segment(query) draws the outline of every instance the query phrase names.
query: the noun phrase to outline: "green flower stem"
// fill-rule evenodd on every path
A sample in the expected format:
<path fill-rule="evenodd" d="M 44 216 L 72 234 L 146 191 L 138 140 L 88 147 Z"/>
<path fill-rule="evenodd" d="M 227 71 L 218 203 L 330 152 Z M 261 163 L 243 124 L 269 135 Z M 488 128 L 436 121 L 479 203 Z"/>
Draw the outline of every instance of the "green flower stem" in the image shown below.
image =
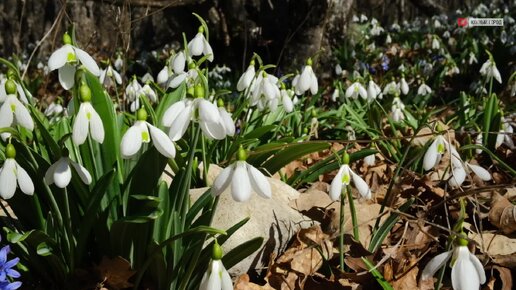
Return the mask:
<path fill-rule="evenodd" d="M 74 236 L 72 230 L 72 223 L 70 210 L 69 195 L 66 187 L 65 186 L 63 195 L 64 201 L 64 205 L 65 207 L 63 212 L 65 224 L 65 229 L 67 233 L 68 237 L 69 249 L 70 256 L 69 259 L 70 259 L 68 267 L 72 270 L 72 272 L 75 267 L 75 259 L 74 255 L 75 251 L 75 241 Z"/>
<path fill-rule="evenodd" d="M 203 178 L 206 186 L 210 186 L 208 184 L 208 180 L 209 164 L 210 166 L 209 161 L 208 162 L 206 151 L 207 153 L 206 146 L 206 141 L 204 135 L 201 135 L 202 150 L 203 174 Z"/>
<path fill-rule="evenodd" d="M 339 259 L 341 271 L 344 271 L 344 220 L 345 200 L 345 195 L 346 187 L 343 187 L 341 194 L 340 201 L 340 206 L 339 227 Z"/>
<path fill-rule="evenodd" d="M 346 191 L 349 203 L 351 218 L 352 218 L 353 232 L 355 240 L 359 241 L 359 236 L 358 223 L 354 201 L 350 185 L 348 185 Z"/>

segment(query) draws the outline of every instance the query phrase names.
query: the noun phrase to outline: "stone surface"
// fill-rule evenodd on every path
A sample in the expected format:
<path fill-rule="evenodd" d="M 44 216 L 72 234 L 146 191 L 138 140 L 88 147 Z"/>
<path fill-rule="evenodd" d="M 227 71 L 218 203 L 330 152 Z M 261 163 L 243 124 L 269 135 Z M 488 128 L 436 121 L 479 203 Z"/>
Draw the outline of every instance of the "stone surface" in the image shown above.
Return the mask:
<path fill-rule="evenodd" d="M 229 270 L 232 275 L 240 275 L 245 273 L 250 269 L 258 269 L 267 266 L 271 254 L 280 252 L 286 248 L 288 242 L 299 228 L 312 226 L 313 222 L 289 206 L 289 202 L 299 197 L 299 192 L 278 179 L 268 178 L 272 189 L 272 199 L 264 199 L 254 193 L 249 201 L 244 203 L 235 202 L 232 198 L 229 188 L 221 194 L 212 225 L 213 227 L 226 230 L 244 218 L 250 217 L 249 221 L 226 241 L 222 246 L 225 253 L 242 243 L 256 237 L 264 237 L 264 243 L 261 249 Z M 222 169 L 215 165 L 211 165 L 208 174 L 208 181 L 210 185 Z M 207 190 L 207 188 L 191 189 L 191 197 L 194 201 Z"/>

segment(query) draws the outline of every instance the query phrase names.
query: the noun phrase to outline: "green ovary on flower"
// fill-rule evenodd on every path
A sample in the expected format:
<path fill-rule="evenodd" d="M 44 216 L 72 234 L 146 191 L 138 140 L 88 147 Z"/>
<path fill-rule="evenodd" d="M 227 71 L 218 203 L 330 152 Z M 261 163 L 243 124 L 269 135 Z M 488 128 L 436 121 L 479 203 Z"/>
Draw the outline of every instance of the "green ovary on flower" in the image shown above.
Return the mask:
<path fill-rule="evenodd" d="M 9 79 L 5 82 L 5 90 L 7 94 L 16 94 L 17 88 L 16 84 L 13 80 Z"/>
<path fill-rule="evenodd" d="M 7 158 L 9 158 L 14 159 L 16 156 L 16 151 L 13 145 L 9 143 L 6 147 L 5 153 Z"/>
<path fill-rule="evenodd" d="M 237 154 L 237 157 L 239 161 L 245 161 L 247 158 L 247 154 L 245 150 L 244 150 L 242 146 L 240 146 Z"/>

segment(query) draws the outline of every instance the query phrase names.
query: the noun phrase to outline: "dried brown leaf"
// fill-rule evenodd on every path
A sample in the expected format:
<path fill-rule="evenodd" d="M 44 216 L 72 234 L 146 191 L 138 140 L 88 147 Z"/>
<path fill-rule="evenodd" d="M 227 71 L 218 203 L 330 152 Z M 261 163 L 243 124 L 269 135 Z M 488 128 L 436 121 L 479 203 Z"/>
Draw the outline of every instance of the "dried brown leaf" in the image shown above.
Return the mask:
<path fill-rule="evenodd" d="M 516 231 L 516 205 L 512 204 L 508 199 L 502 196 L 497 193 L 495 193 L 492 200 L 491 207 L 489 214 L 489 219 L 491 223 L 497 227 L 506 234 L 512 233 Z"/>
<path fill-rule="evenodd" d="M 129 262 L 121 257 L 118 256 L 112 259 L 104 256 L 101 261 L 101 263 L 95 268 L 99 271 L 104 284 L 109 286 L 113 289 L 123 289 L 128 288 L 134 285 L 128 281 L 136 272 L 136 271 L 131 270 L 131 266 Z"/>

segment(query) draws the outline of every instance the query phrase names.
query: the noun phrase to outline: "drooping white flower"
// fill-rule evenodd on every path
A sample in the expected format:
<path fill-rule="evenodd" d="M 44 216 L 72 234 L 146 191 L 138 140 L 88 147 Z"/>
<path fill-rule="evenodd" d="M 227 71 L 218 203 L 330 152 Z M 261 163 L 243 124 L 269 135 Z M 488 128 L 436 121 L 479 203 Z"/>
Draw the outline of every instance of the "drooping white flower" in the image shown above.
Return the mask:
<path fill-rule="evenodd" d="M 71 180 L 72 176 L 72 171 L 70 165 L 73 167 L 83 183 L 89 185 L 92 180 L 90 173 L 83 166 L 67 157 L 63 156 L 56 162 L 50 166 L 46 172 L 45 177 L 45 181 L 47 185 L 55 184 L 58 188 L 63 188 L 67 187 Z"/>
<path fill-rule="evenodd" d="M 385 44 L 389 44 L 392 43 L 392 39 L 390 35 L 391 34 L 387 34 L 386 41 L 385 39 Z"/>
<path fill-rule="evenodd" d="M 471 164 L 468 162 L 464 162 L 460 166 L 452 164 L 452 175 L 449 180 L 449 185 L 452 187 L 460 187 L 465 180 L 466 176 L 472 172 L 482 180 L 487 181 L 491 180 L 491 174 L 485 169 L 479 165 Z"/>
<path fill-rule="evenodd" d="M 213 51 L 209 43 L 206 39 L 204 35 L 204 28 L 200 25 L 198 32 L 194 38 L 188 43 L 188 49 L 191 56 L 195 56 L 204 55 L 209 57 L 207 58 L 210 62 L 213 61 L 214 57 L 213 55 Z"/>
<path fill-rule="evenodd" d="M 171 78 L 170 83 L 169 81 L 168 87 L 172 88 L 176 88 L 184 82 L 186 82 L 187 86 L 189 87 L 193 87 L 196 82 L 197 84 L 198 73 L 195 67 L 195 63 L 191 62 L 188 67 L 188 71 L 184 71 L 176 72 L 175 73 Z"/>
<path fill-rule="evenodd" d="M 121 71 L 123 67 L 123 63 L 124 63 L 121 57 L 121 53 L 119 53 L 118 52 L 117 57 L 114 63 L 114 66 L 117 71 Z"/>
<path fill-rule="evenodd" d="M 127 84 L 125 91 L 124 97 L 126 102 L 129 104 L 130 111 L 132 112 L 136 112 L 140 107 L 140 102 L 139 98 L 141 93 L 142 87 L 136 78 L 137 77 L 133 77 L 133 80 Z"/>
<path fill-rule="evenodd" d="M 12 82 L 16 85 L 16 91 L 22 103 L 27 104 L 29 103 L 27 97 L 31 98 L 32 97 L 28 91 L 26 95 L 26 93 L 22 86 L 17 82 L 13 79 L 9 79 Z M 6 79 L 4 79 L 0 81 L 0 103 L 5 101 L 8 95 L 6 91 L 5 86 L 8 80 L 8 79 Z M 15 95 L 15 92 L 10 93 Z"/>
<path fill-rule="evenodd" d="M 12 197 L 16 191 L 16 187 L 19 186 L 22 192 L 28 195 L 32 195 L 34 192 L 34 186 L 32 181 L 30 177 L 26 171 L 15 161 L 16 151 L 13 145 L 9 143 L 6 147 L 6 153 L 5 151 L 6 158 L 3 165 L 0 168 L 0 197 L 3 199 L 8 199 Z"/>
<path fill-rule="evenodd" d="M 158 99 L 157 100 L 157 95 L 155 91 L 150 87 L 149 83 L 147 83 L 141 88 L 140 93 L 140 95 L 142 95 L 148 98 L 151 103 L 156 103 Z"/>
<path fill-rule="evenodd" d="M 368 165 L 369 166 L 374 166 L 375 164 L 375 155 L 377 154 L 371 154 L 367 156 L 364 159 L 364 164 Z"/>
<path fill-rule="evenodd" d="M 220 103 L 218 107 L 218 108 L 222 123 L 227 136 L 234 136 L 236 129 L 235 124 L 232 118 L 230 113 L 227 112 L 222 101 L 222 106 Z"/>
<path fill-rule="evenodd" d="M 85 51 L 73 45 L 70 37 L 66 32 L 63 38 L 64 45 L 53 53 L 50 57 L 48 62 L 48 66 L 51 71 L 58 69 L 59 71 L 59 80 L 63 88 L 67 90 L 73 87 L 75 80 L 75 74 L 78 64 L 82 64 L 86 69 L 96 76 L 100 76 L 100 70 L 94 59 Z"/>
<path fill-rule="evenodd" d="M 169 70 L 169 66 L 167 65 L 165 65 L 162 70 L 158 73 L 157 79 L 157 83 L 161 85 L 162 85 L 166 84 L 169 80 L 170 73 Z"/>
<path fill-rule="evenodd" d="M 384 87 L 383 92 L 384 95 L 393 95 L 395 96 L 400 94 L 400 89 L 399 87 L 394 80 L 390 82 Z"/>
<path fill-rule="evenodd" d="M 125 133 L 122 138 L 120 145 L 120 150 L 122 157 L 127 159 L 132 157 L 140 150 L 143 143 L 148 143 L 152 140 L 154 145 L 159 152 L 166 157 L 170 158 L 174 158 L 176 153 L 175 147 L 173 143 L 166 134 L 158 128 L 145 121 L 147 118 L 147 113 L 143 107 L 137 111 L 137 120 Z"/>
<path fill-rule="evenodd" d="M 343 74 L 343 70 L 340 64 L 336 64 L 335 69 L 335 73 L 337 76 L 341 76 Z"/>
<path fill-rule="evenodd" d="M 432 91 L 430 87 L 424 83 L 422 83 L 419 87 L 417 93 L 419 95 L 424 96 L 428 95 L 432 93 Z"/>
<path fill-rule="evenodd" d="M 452 286 L 454 290 L 475 290 L 480 288 L 480 285 L 486 282 L 485 272 L 482 264 L 476 256 L 470 252 L 467 246 L 467 241 L 460 239 L 459 244 L 453 249 L 436 256 L 423 268 L 421 279 L 425 280 L 430 278 L 451 259 L 451 267 L 452 269 L 451 274 Z"/>
<path fill-rule="evenodd" d="M 186 59 L 185 55 L 183 51 L 181 51 L 172 57 L 172 69 L 175 74 L 179 74 L 184 71 L 186 64 Z"/>
<path fill-rule="evenodd" d="M 514 146 L 512 139 L 513 132 L 514 132 L 513 128 L 510 123 L 506 118 L 502 117 L 501 120 L 501 128 L 498 134 L 496 139 L 495 148 L 497 148 L 503 144 L 505 143 L 509 148 L 513 148 Z"/>
<path fill-rule="evenodd" d="M 154 82 L 154 79 L 152 75 L 148 72 L 144 74 L 141 78 L 141 82 L 144 83 Z"/>
<path fill-rule="evenodd" d="M 444 138 L 442 135 L 438 135 L 428 148 L 424 156 L 423 165 L 424 170 L 429 170 L 435 167 L 440 161 L 445 151 L 445 148 L 448 147 L 448 143 Z"/>
<path fill-rule="evenodd" d="M 47 117 L 59 115 L 65 111 L 62 105 L 58 103 L 54 102 L 53 102 L 45 109 L 44 113 Z"/>
<path fill-rule="evenodd" d="M 86 84 L 82 84 L 80 89 L 81 99 L 81 103 L 77 114 L 75 118 L 73 126 L 72 139 L 75 145 L 79 145 L 83 144 L 86 140 L 89 132 L 94 140 L 100 143 L 103 143 L 105 133 L 102 120 L 91 104 L 91 92 L 89 88 Z"/>
<path fill-rule="evenodd" d="M 34 129 L 34 124 L 30 114 L 24 104 L 19 101 L 15 94 L 8 94 L 5 100 L 0 108 L 0 128 L 9 127 L 14 124 L 17 124 L 31 131 Z"/>
<path fill-rule="evenodd" d="M 460 69 L 454 64 L 449 66 L 446 74 L 449 76 L 454 76 L 452 75 L 458 74 L 460 73 Z"/>
<path fill-rule="evenodd" d="M 295 89 L 296 94 L 303 94 L 309 90 L 313 95 L 317 94 L 318 90 L 318 81 L 312 68 L 312 61 L 310 57 L 304 67 L 301 74 L 299 75 L 298 79 L 294 79 L 292 84 Z"/>
<path fill-rule="evenodd" d="M 119 73 L 110 65 L 108 65 L 108 67 L 100 72 L 100 76 L 99 77 L 100 83 L 104 85 L 104 87 L 109 88 L 116 86 L 114 85 L 116 84 L 121 85 L 122 83 L 122 79 Z"/>
<path fill-rule="evenodd" d="M 438 39 L 436 38 L 438 37 L 433 37 L 432 40 L 431 46 L 433 50 L 439 50 L 440 48 L 440 43 Z"/>
<path fill-rule="evenodd" d="M 366 99 L 368 98 L 368 94 L 366 90 L 361 83 L 357 82 L 356 82 L 347 88 L 347 89 L 345 94 L 346 98 L 350 98 L 357 99 L 360 94 L 361 99 Z"/>
<path fill-rule="evenodd" d="M 358 175 L 352 171 L 347 162 L 345 162 L 340 168 L 337 174 L 334 178 L 330 186 L 330 190 L 329 192 L 330 198 L 334 201 L 340 200 L 342 189 L 352 183 L 358 191 L 361 196 L 370 200 L 371 196 L 371 191 L 369 187 L 365 181 Z M 347 160 L 349 163 L 349 156 Z"/>
<path fill-rule="evenodd" d="M 368 83 L 367 94 L 367 100 L 370 102 L 374 101 L 382 92 L 379 86 L 372 80 L 371 79 Z"/>
<path fill-rule="evenodd" d="M 233 290 L 232 280 L 231 279 L 221 260 L 222 256 L 222 251 L 219 244 L 215 241 L 212 252 L 212 259 L 210 262 L 207 272 L 203 276 L 199 289 L 200 290 Z"/>
<path fill-rule="evenodd" d="M 217 177 L 214 181 L 212 188 L 212 194 L 216 196 L 220 195 L 223 191 L 231 185 L 231 193 L 234 200 L 238 202 L 244 202 L 250 199 L 252 190 L 264 198 L 271 198 L 272 194 L 269 182 L 265 176 L 257 169 L 245 161 L 247 157 L 244 150 L 241 146 L 238 151 L 238 161 L 225 168 Z"/>
<path fill-rule="evenodd" d="M 477 63 L 478 61 L 474 53 L 472 52 L 470 52 L 469 55 L 468 62 L 470 65 L 474 63 Z"/>
<path fill-rule="evenodd" d="M 278 84 L 279 80 L 275 76 L 267 74 L 265 71 L 262 71 L 251 85 L 250 104 L 252 106 L 257 106 L 259 110 L 264 110 L 267 106 L 272 112 L 276 109 L 280 99 L 281 99 L 281 93 L 279 89 Z"/>
<path fill-rule="evenodd" d="M 405 119 L 405 115 L 403 109 L 404 111 L 405 106 L 399 97 L 395 97 L 393 100 L 393 102 L 391 108 L 391 118 L 396 122 L 398 122 Z"/>
<path fill-rule="evenodd" d="M 169 136 L 172 141 L 177 141 L 184 135 L 191 121 L 195 121 L 198 122 L 203 133 L 207 138 L 220 140 L 224 138 L 227 134 L 224 126 L 224 122 L 218 110 L 217 106 L 201 97 L 198 97 L 194 99 L 187 99 L 179 101 L 170 106 L 165 112 L 163 118 L 162 123 L 165 127 L 169 127 Z"/>
<path fill-rule="evenodd" d="M 482 66 L 480 70 L 480 73 L 488 79 L 494 78 L 496 80 L 501 84 L 502 82 L 500 73 L 497 68 L 495 62 L 490 59 L 488 59 Z"/>
<path fill-rule="evenodd" d="M 292 90 L 288 89 L 287 90 L 282 82 L 282 89 L 280 90 L 281 100 L 285 112 L 289 113 L 293 111 L 294 103 L 293 105 L 292 97 L 294 94 L 294 92 Z"/>
<path fill-rule="evenodd" d="M 407 82 L 406 81 L 404 77 L 402 77 L 400 81 L 400 82 L 399 86 L 401 91 L 403 95 L 407 95 L 409 91 L 409 87 Z"/>
<path fill-rule="evenodd" d="M 255 73 L 254 60 L 252 60 L 246 71 L 245 71 L 239 79 L 237 85 L 237 90 L 239 91 L 243 91 L 250 87 L 251 83 L 255 77 L 256 71 Z"/>

